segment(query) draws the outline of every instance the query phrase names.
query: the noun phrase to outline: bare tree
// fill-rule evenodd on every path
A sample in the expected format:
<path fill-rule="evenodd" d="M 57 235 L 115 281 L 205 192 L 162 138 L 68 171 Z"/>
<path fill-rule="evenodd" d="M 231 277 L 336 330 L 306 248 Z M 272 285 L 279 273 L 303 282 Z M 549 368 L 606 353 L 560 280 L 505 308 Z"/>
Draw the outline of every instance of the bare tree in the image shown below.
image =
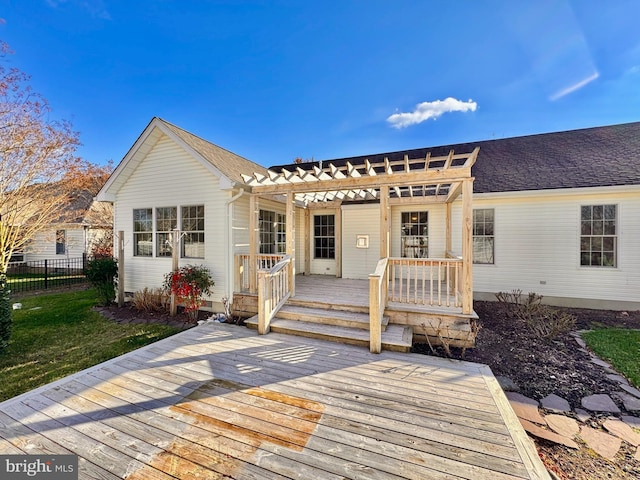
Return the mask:
<path fill-rule="evenodd" d="M 6 67 L 6 55 L 11 53 L 6 43 L 0 41 L 0 136 L 0 275 L 5 274 L 12 254 L 23 249 L 30 239 L 60 219 L 69 197 L 68 185 L 72 185 L 75 172 L 82 171 L 84 162 L 73 155 L 79 144 L 78 133 L 73 130 L 69 122 L 51 120 L 49 103 L 42 96 L 34 92 L 29 85 L 29 76 L 17 69 Z"/>

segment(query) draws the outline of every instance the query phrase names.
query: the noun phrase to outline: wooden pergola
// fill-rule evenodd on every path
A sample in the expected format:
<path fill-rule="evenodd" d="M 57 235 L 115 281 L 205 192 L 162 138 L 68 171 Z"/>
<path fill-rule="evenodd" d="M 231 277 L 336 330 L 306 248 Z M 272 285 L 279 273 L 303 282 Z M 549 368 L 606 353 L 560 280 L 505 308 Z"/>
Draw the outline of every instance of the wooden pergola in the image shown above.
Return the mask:
<path fill-rule="evenodd" d="M 390 210 L 391 205 L 441 203 L 446 204 L 446 251 L 450 252 L 452 248 L 451 229 L 452 203 L 462 195 L 462 312 L 469 315 L 472 311 L 472 205 L 473 179 L 471 169 L 476 160 L 479 151 L 479 147 L 468 153 L 455 153 L 452 149 L 447 155 L 416 158 L 405 156 L 402 160 L 390 161 L 387 157 L 383 161 L 373 162 L 367 160 L 361 165 L 354 165 L 348 161 L 341 165 L 330 163 L 326 166 L 301 164 L 294 169 L 283 168 L 278 172 L 269 170 L 265 176 L 256 172 L 253 176 L 243 175 L 244 182 L 251 187 L 250 206 L 250 269 L 257 269 L 258 235 L 258 215 L 257 200 L 259 196 L 283 195 L 286 199 L 286 255 L 290 257 L 288 282 L 291 296 L 295 295 L 295 206 L 307 207 L 313 204 L 324 203 L 337 204 L 360 200 L 378 201 L 380 206 L 380 258 L 389 258 Z M 253 292 L 255 288 L 256 271 L 250 271 Z"/>

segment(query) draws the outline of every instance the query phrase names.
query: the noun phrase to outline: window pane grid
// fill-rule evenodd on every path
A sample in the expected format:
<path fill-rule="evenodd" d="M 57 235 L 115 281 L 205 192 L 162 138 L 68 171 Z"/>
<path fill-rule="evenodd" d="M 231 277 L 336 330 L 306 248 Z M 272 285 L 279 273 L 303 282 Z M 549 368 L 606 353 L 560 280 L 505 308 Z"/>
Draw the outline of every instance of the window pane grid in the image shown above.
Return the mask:
<path fill-rule="evenodd" d="M 156 209 L 156 256 L 161 257 L 172 257 L 172 249 L 171 232 L 177 228 L 177 207 L 162 207 Z"/>
<path fill-rule="evenodd" d="M 581 227 L 580 250 L 580 266 L 617 267 L 617 260 L 616 256 L 617 248 L 617 235 L 616 230 L 617 216 L 617 210 L 616 205 L 592 205 L 592 206 L 581 206 Z"/>
<path fill-rule="evenodd" d="M 428 212 L 423 211 L 421 212 L 402 212 L 401 219 L 402 226 L 401 229 L 401 256 L 407 258 L 428 258 Z"/>
<path fill-rule="evenodd" d="M 153 226 L 153 212 L 151 208 L 145 209 L 133 209 L 134 233 L 134 240 L 133 251 L 134 256 L 152 256 Z"/>
<path fill-rule="evenodd" d="M 204 205 L 196 205 L 194 206 L 185 206 L 181 207 L 181 229 L 183 233 L 181 240 L 181 258 L 204 258 L 205 254 L 205 228 Z"/>
<path fill-rule="evenodd" d="M 317 259 L 335 259 L 335 215 L 314 215 L 314 257 Z"/>
<path fill-rule="evenodd" d="M 475 209 L 473 212 L 473 263 L 480 264 L 494 264 L 494 209 Z"/>

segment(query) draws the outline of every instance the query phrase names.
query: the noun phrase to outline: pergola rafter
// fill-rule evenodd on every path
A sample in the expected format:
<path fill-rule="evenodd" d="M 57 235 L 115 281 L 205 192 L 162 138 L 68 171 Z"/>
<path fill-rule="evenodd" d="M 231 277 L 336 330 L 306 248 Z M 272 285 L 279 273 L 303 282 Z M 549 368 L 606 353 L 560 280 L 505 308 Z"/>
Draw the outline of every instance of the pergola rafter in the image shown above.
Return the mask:
<path fill-rule="evenodd" d="M 323 168 L 315 165 L 309 169 L 298 167 L 294 170 L 282 169 L 278 172 L 269 170 L 266 176 L 258 173 L 242 176 L 245 183 L 251 187 L 254 194 L 294 194 L 296 201 L 306 203 L 339 200 L 374 200 L 380 198 L 380 186 L 388 186 L 390 190 L 389 196 L 391 200 L 435 197 L 437 201 L 451 202 L 460 194 L 461 181 L 471 177 L 471 169 L 477 158 L 479 147 L 468 153 L 455 153 L 452 149 L 447 156 L 433 156 L 429 153 L 423 158 L 410 159 L 406 154 L 402 160 L 391 161 L 387 158 L 378 162 L 372 162 L 367 158 L 362 165 L 354 165 L 348 161 L 340 167 L 332 163 Z"/>
<path fill-rule="evenodd" d="M 373 162 L 366 158 L 362 164 L 356 165 L 347 161 L 342 165 L 331 163 L 324 167 L 320 165 L 297 166 L 293 169 L 282 168 L 278 171 L 269 170 L 266 174 L 241 175 L 244 181 L 251 189 L 250 204 L 250 280 L 250 291 L 256 292 L 255 275 L 257 267 L 259 196 L 284 195 L 286 204 L 286 233 L 288 258 L 295 259 L 295 228 L 294 205 L 335 210 L 337 227 L 336 234 L 336 275 L 341 276 L 340 205 L 347 201 L 376 201 L 380 203 L 380 258 L 389 258 L 390 206 L 405 203 L 423 204 L 437 202 L 446 204 L 446 239 L 447 251 L 451 246 L 451 204 L 458 196 L 462 196 L 462 313 L 469 314 L 472 310 L 472 180 L 471 171 L 479 152 L 479 147 L 468 153 L 456 153 L 452 150 L 445 156 L 432 156 L 428 152 L 424 158 L 410 159 L 407 154 L 400 160 L 385 159 Z M 289 261 L 289 289 L 291 296 L 295 296 L 295 261 Z M 304 241 L 305 259 L 310 258 L 310 241 Z M 310 227 L 305 220 L 305 235 L 309 234 Z"/>

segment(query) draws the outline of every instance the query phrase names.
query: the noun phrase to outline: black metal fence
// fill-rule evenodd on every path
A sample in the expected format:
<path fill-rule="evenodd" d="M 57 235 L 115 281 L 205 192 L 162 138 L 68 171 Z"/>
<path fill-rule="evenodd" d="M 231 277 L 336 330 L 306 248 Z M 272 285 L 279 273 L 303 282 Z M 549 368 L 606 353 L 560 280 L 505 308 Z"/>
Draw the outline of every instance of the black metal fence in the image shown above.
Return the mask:
<path fill-rule="evenodd" d="M 85 275 L 86 260 L 86 254 L 82 257 L 74 258 L 46 259 L 44 260 L 10 263 L 7 272 L 7 279 L 9 287 L 13 293 L 56 288 L 67 287 L 88 281 Z"/>

